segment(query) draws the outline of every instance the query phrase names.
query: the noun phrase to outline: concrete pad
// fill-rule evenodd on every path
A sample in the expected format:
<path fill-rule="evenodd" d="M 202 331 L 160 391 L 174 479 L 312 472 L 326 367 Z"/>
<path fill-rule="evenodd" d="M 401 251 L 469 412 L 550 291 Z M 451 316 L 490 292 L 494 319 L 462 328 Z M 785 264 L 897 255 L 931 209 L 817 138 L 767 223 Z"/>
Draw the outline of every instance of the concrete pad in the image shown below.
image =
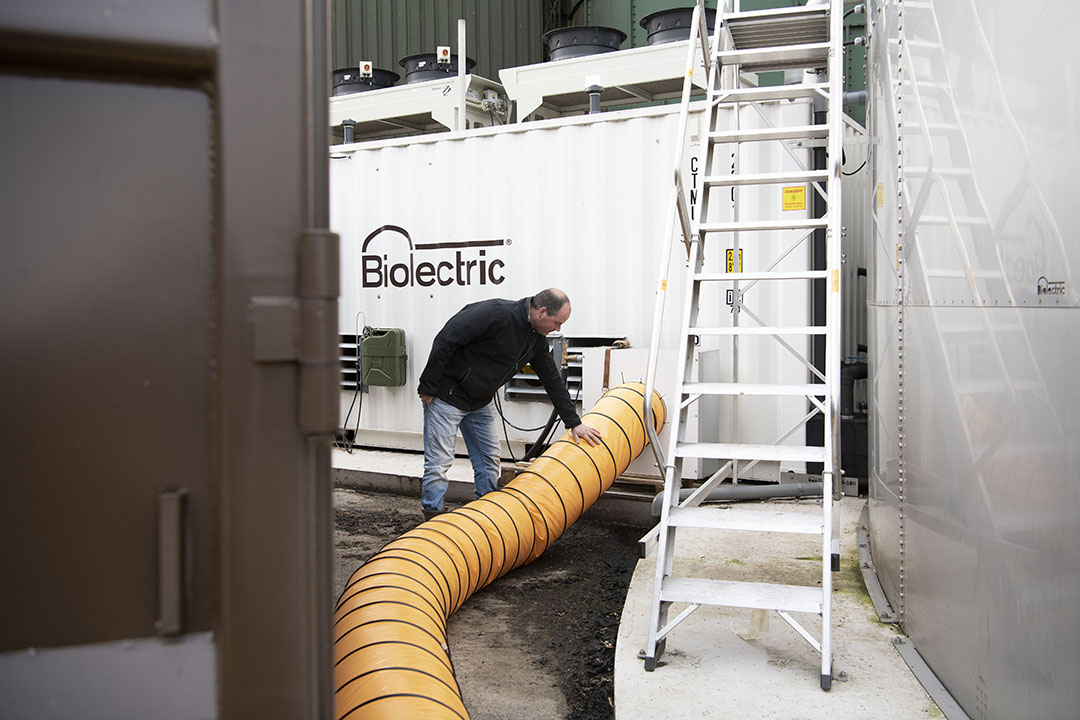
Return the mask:
<path fill-rule="evenodd" d="M 842 502 L 841 571 L 833 575 L 833 683 L 830 692 L 820 690 L 820 654 L 775 612 L 767 615 L 767 628 L 755 639 L 742 639 L 751 625 L 751 610 L 701 606 L 670 633 L 657 670 L 647 673 L 638 654 L 646 642 L 655 571 L 655 553 L 637 564 L 622 614 L 615 659 L 615 720 L 740 717 L 785 720 L 843 717 L 905 720 L 943 717 L 892 644 L 900 629 L 879 621 L 863 585 L 857 559 L 856 525 L 864 500 L 846 497 Z M 811 585 L 820 583 L 821 538 L 777 533 L 761 534 L 713 530 L 679 529 L 675 573 L 680 576 Z M 820 506 L 812 501 L 772 501 L 742 504 L 747 507 L 783 507 L 797 512 L 820 513 Z M 822 620 L 817 615 L 791 614 L 819 640 Z M 668 616 L 673 620 L 685 605 L 674 605 Z"/>

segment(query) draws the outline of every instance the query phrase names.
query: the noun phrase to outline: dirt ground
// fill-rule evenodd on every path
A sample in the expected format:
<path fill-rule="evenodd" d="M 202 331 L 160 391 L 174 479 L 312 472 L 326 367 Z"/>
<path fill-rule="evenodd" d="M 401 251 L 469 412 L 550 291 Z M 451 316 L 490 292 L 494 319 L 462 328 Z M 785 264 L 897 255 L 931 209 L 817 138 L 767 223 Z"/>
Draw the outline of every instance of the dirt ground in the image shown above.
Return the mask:
<path fill-rule="evenodd" d="M 527 717 L 536 720 L 602 720 L 614 718 L 613 691 L 614 651 L 625 594 L 637 561 L 637 541 L 648 528 L 623 527 L 580 519 L 535 563 L 516 570 L 476 593 L 450 620 L 448 643 L 465 704 L 473 720 L 498 720 Z M 422 522 L 419 498 L 337 489 L 334 493 L 335 517 L 335 601 L 353 571 L 387 542 Z"/>

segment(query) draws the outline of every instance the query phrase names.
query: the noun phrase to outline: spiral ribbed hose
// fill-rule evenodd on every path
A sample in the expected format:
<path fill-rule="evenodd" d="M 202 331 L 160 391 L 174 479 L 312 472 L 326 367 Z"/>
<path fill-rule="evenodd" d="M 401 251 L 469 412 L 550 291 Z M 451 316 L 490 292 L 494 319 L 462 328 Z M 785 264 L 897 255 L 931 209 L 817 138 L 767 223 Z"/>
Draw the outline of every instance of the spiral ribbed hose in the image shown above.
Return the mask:
<path fill-rule="evenodd" d="M 574 442 L 567 433 L 506 486 L 422 524 L 387 544 L 352 574 L 335 611 L 335 714 L 339 719 L 468 718 L 454 674 L 447 645 L 446 620 L 476 591 L 509 571 L 537 559 L 593 503 L 646 447 L 648 439 L 642 414 L 644 385 L 633 383 L 619 386 L 606 393 L 582 420 L 602 433 L 602 443 L 597 446 Z M 666 408 L 656 392 L 652 401 L 657 433 L 665 422 Z"/>

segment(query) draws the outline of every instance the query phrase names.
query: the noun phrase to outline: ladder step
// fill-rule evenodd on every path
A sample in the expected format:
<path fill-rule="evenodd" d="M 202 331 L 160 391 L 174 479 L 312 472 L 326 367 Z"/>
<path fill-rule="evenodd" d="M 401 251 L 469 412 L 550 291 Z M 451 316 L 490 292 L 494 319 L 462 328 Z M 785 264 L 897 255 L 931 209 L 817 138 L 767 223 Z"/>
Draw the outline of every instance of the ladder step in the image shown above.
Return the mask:
<path fill-rule="evenodd" d="M 759 510 L 725 506 L 709 506 L 707 507 L 674 507 L 669 510 L 668 522 L 670 526 L 758 532 L 774 532 L 818 535 L 823 533 L 823 519 L 820 512 L 814 513 L 768 510 Z"/>
<path fill-rule="evenodd" d="M 911 177 L 925 178 L 932 174 L 950 178 L 961 178 L 973 176 L 972 170 L 964 168 L 934 168 L 913 166 L 905 169 L 904 174 Z"/>
<path fill-rule="evenodd" d="M 745 395 L 768 396 L 801 396 L 826 397 L 827 389 L 824 383 L 808 384 L 735 383 L 705 382 L 693 382 L 683 384 L 683 394 L 717 395 L 726 396 Z"/>
<path fill-rule="evenodd" d="M 829 174 L 827 170 L 804 171 L 781 173 L 769 173 L 705 176 L 704 181 L 705 186 L 725 186 L 767 184 L 802 183 L 828 180 Z"/>
<path fill-rule="evenodd" d="M 703 232 L 725 233 L 751 231 L 770 231 L 794 229 L 804 229 L 827 228 L 829 222 L 828 218 L 806 218 L 794 220 L 769 220 L 745 221 L 726 223 L 702 223 L 699 229 Z"/>
<path fill-rule="evenodd" d="M 801 280 L 824 279 L 828 278 L 828 270 L 805 270 L 801 271 L 746 272 L 742 273 L 698 273 L 693 276 L 694 281 L 751 281 L 774 280 Z"/>
<path fill-rule="evenodd" d="M 676 456 L 684 457 L 718 459 L 805 462 L 824 462 L 825 457 L 824 447 L 812 446 L 763 445 L 706 443 L 678 443 L 676 447 Z"/>
<path fill-rule="evenodd" d="M 1010 392 L 1010 390 L 1020 392 L 1029 392 L 1042 389 L 1042 384 L 1034 380 L 1013 381 L 1011 385 L 1002 380 L 983 380 L 979 381 L 969 381 L 957 383 L 956 392 L 961 395 L 980 395 Z"/>
<path fill-rule="evenodd" d="M 822 588 L 776 584 L 726 581 L 692 578 L 668 577 L 662 581 L 660 596 L 662 601 L 704 604 L 710 605 L 821 614 L 823 602 Z"/>
<path fill-rule="evenodd" d="M 926 276 L 931 278 L 952 279 L 967 279 L 969 276 L 968 271 L 964 270 L 926 268 L 925 272 Z M 985 279 L 1003 279 L 1003 275 L 1000 271 L 992 270 L 971 270 L 970 276 L 974 278 Z"/>
<path fill-rule="evenodd" d="M 816 124 L 818 125 L 793 126 L 734 131 L 713 131 L 708 134 L 709 139 L 717 143 L 746 142 L 752 142 L 772 140 L 814 138 L 828 137 L 830 127 L 826 124 Z"/>
<path fill-rule="evenodd" d="M 790 327 L 756 326 L 726 326 L 724 327 L 690 327 L 687 333 L 691 335 L 746 336 L 750 335 L 767 336 L 792 335 L 825 335 L 827 330 L 826 326 Z"/>
<path fill-rule="evenodd" d="M 829 34 L 827 6 L 800 7 L 730 13 L 723 14 L 723 24 L 729 29 L 735 49 L 745 49 L 813 42 L 823 42 L 828 40 Z"/>
<path fill-rule="evenodd" d="M 747 72 L 805 68 L 823 68 L 827 65 L 830 47 L 830 42 L 814 42 L 816 43 L 794 44 L 717 52 L 716 59 L 723 65 L 739 65 L 741 70 Z"/>
<path fill-rule="evenodd" d="M 829 85 L 825 83 L 811 83 L 809 84 L 798 84 L 752 88 L 744 88 L 718 91 L 713 101 L 718 104 L 767 101 L 772 100 L 828 97 Z"/>

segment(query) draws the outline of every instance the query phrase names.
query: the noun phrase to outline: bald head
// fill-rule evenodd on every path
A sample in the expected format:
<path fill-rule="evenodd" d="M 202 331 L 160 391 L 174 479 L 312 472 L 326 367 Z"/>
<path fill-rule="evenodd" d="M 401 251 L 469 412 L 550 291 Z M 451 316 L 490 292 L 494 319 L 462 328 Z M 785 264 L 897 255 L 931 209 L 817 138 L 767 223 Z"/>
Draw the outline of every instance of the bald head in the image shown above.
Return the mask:
<path fill-rule="evenodd" d="M 562 291 L 556 288 L 548 288 L 538 293 L 531 298 L 529 316 L 530 324 L 540 334 L 546 336 L 551 332 L 560 330 L 562 325 L 569 317 L 571 308 L 567 295 Z"/>

